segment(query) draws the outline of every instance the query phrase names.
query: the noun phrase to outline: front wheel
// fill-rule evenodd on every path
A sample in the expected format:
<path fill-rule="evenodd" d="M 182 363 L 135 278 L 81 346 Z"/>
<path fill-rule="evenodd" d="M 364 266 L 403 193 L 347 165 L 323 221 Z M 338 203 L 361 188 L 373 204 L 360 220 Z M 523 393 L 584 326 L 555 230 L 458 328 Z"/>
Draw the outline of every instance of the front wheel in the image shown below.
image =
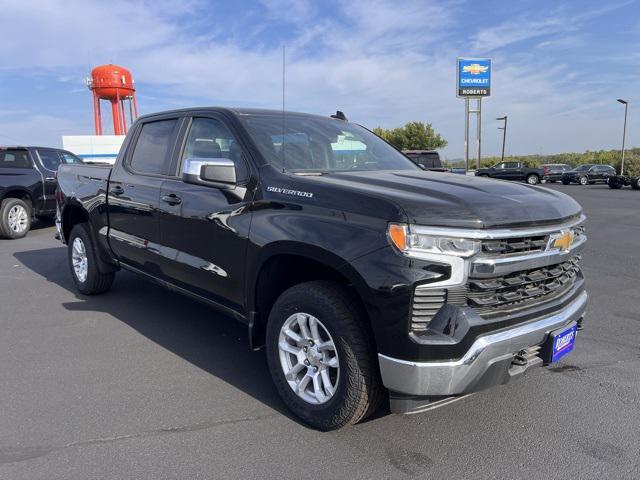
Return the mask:
<path fill-rule="evenodd" d="M 540 180 L 538 176 L 534 174 L 533 174 L 526 176 L 526 182 L 530 185 L 534 185 L 538 184 Z"/>
<path fill-rule="evenodd" d="M 102 273 L 98 267 L 97 254 L 91 241 L 88 224 L 84 223 L 74 225 L 68 240 L 68 260 L 74 282 L 79 291 L 86 295 L 92 295 L 104 292 L 111 288 L 114 278 L 114 272 Z"/>
<path fill-rule="evenodd" d="M 276 388 L 287 407 L 304 422 L 319 430 L 328 431 L 359 422 L 378 407 L 382 398 L 382 387 L 377 366 L 377 360 L 374 346 L 366 327 L 364 315 L 350 294 L 338 284 L 326 281 L 314 281 L 296 285 L 285 291 L 274 304 L 268 319 L 266 345 L 269 368 Z"/>
<path fill-rule="evenodd" d="M 13 239 L 23 238 L 31 228 L 31 221 L 32 215 L 30 203 L 21 199 L 15 198 L 7 198 L 2 201 L 0 208 L 0 235 L 6 238 Z"/>
<path fill-rule="evenodd" d="M 639 190 L 640 188 L 640 177 L 636 177 L 638 178 L 632 178 L 630 182 L 631 184 L 632 189 L 637 190 Z"/>

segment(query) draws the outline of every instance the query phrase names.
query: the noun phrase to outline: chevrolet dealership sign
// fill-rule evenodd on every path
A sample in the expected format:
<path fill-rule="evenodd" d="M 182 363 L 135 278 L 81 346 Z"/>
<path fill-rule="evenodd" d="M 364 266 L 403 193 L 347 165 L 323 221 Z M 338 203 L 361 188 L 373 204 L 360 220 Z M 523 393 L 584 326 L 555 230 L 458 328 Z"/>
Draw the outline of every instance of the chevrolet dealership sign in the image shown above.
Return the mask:
<path fill-rule="evenodd" d="M 457 58 L 457 77 L 456 81 L 457 87 L 457 97 L 480 97 L 489 96 L 491 91 L 491 59 L 477 59 Z"/>

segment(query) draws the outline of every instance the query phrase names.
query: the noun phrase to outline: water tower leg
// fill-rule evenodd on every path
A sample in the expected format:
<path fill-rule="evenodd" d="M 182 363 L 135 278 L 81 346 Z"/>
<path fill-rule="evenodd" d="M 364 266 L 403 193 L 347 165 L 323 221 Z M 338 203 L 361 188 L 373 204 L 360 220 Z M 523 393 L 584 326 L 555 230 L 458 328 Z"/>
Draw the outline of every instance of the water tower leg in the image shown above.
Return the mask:
<path fill-rule="evenodd" d="M 100 106 L 100 102 L 99 98 L 93 90 L 94 110 L 94 122 L 96 135 L 102 135 L 101 113 Z"/>
<path fill-rule="evenodd" d="M 129 112 L 131 124 L 133 124 L 135 120 L 133 109 L 133 104 L 132 97 L 130 97 L 128 98 L 129 102 Z"/>
<path fill-rule="evenodd" d="M 112 107 L 112 113 L 114 129 L 114 135 L 122 135 L 121 128 L 121 118 L 119 106 L 119 102 L 116 98 L 111 101 Z"/>
<path fill-rule="evenodd" d="M 120 107 L 122 120 L 122 124 L 123 134 L 126 134 L 127 130 L 126 114 L 125 109 L 124 103 L 125 99 L 121 99 L 120 102 Z"/>
<path fill-rule="evenodd" d="M 138 115 L 137 102 L 135 93 L 134 91 L 133 98 L 133 103 L 134 113 L 135 117 L 134 120 L 137 119 Z"/>

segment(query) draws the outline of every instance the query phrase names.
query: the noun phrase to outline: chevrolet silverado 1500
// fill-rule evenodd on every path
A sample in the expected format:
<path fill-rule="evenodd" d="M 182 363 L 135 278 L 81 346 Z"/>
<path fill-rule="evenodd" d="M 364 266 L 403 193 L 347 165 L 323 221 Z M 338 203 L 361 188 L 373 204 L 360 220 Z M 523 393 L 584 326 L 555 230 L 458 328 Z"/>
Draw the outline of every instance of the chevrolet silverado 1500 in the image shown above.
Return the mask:
<path fill-rule="evenodd" d="M 269 110 L 202 108 L 160 113 L 139 118 L 128 134 L 114 166 L 65 165 L 58 170 L 58 235 L 67 244 L 70 270 L 79 292 L 89 295 L 109 290 L 118 269 L 125 269 L 208 304 L 246 324 L 251 348 L 264 347 L 275 387 L 286 405 L 304 422 L 325 431 L 360 421 L 375 410 L 386 396 L 393 412 L 417 412 L 510 380 L 534 366 L 553 363 L 572 349 L 588 303 L 579 260 L 586 241 L 582 208 L 568 196 L 544 188 L 452 174 L 426 172 L 368 130 L 344 119 Z"/>

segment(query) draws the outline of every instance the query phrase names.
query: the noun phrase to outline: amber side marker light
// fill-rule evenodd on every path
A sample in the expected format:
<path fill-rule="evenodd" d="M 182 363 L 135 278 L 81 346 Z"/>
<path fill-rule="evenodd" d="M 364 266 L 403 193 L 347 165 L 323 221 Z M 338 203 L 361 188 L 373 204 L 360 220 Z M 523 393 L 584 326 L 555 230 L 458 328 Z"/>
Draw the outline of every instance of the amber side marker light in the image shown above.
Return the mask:
<path fill-rule="evenodd" d="M 401 251 L 405 251 L 407 247 L 407 227 L 404 225 L 393 224 L 389 224 L 388 229 L 388 235 L 392 243 Z"/>

